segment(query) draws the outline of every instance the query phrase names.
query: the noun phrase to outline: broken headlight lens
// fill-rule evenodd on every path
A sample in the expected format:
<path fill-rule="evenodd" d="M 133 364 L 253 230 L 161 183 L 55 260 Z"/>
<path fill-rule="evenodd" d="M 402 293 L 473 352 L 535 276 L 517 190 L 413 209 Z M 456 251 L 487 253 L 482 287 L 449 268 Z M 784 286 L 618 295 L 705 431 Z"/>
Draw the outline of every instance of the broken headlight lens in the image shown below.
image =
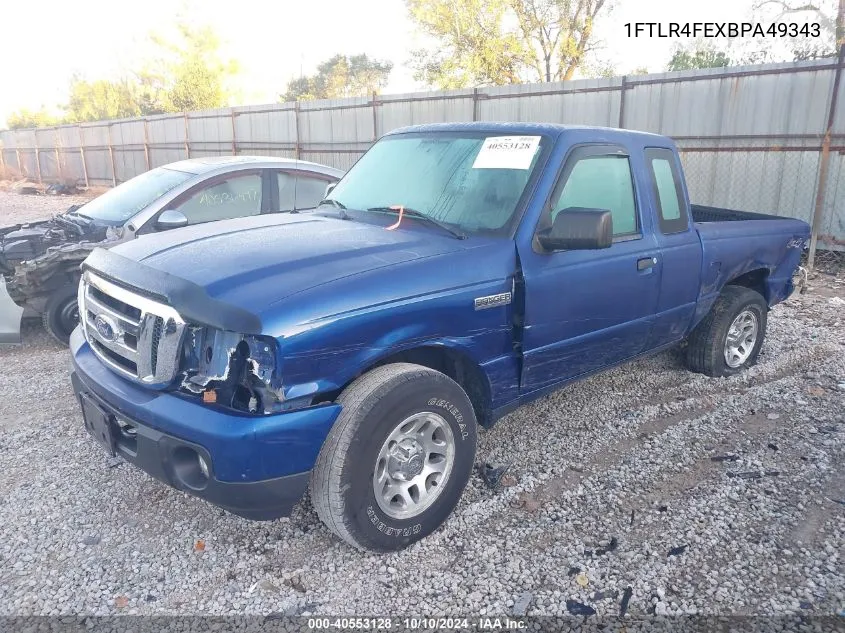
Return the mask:
<path fill-rule="evenodd" d="M 278 360 L 280 356 L 276 339 L 268 336 L 248 335 L 201 326 L 190 326 L 186 337 L 180 374 L 181 378 L 180 390 L 202 396 L 205 403 L 214 403 L 241 411 L 252 413 L 275 413 L 287 408 L 284 403 L 284 393 Z"/>

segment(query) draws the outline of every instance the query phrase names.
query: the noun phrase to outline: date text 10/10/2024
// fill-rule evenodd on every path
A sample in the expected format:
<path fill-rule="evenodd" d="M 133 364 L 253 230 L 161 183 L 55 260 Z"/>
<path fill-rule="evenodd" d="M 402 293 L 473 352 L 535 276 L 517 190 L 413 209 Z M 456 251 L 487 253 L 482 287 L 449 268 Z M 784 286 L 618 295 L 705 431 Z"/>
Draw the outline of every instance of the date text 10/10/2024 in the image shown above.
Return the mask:
<path fill-rule="evenodd" d="M 438 617 L 409 617 L 401 618 L 379 617 L 344 617 L 338 618 L 324 617 L 308 618 L 307 627 L 314 630 L 433 630 L 443 631 L 454 630 L 522 630 L 526 628 L 526 622 L 517 618 L 499 617 L 460 618 Z"/>

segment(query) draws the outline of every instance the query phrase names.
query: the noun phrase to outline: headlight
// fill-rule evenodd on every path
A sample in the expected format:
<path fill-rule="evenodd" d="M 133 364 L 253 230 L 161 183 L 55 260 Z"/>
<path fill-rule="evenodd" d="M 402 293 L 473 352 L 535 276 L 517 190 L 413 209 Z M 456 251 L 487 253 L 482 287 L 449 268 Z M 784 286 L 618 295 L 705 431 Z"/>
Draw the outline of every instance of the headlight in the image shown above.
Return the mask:
<path fill-rule="evenodd" d="M 182 390 L 202 396 L 204 402 L 218 404 L 251 413 L 273 413 L 283 409 L 284 396 L 282 382 L 278 366 L 278 343 L 274 338 L 260 335 L 248 335 L 201 326 L 189 326 L 185 342 L 180 372 Z"/>

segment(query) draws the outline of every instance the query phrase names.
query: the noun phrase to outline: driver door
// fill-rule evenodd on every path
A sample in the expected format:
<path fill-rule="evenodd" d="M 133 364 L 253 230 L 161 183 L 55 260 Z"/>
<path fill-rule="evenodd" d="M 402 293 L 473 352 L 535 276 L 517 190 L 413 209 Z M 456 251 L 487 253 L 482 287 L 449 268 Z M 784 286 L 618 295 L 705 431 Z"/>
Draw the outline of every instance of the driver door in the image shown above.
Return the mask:
<path fill-rule="evenodd" d="M 538 231 L 550 225 L 556 213 L 565 213 L 568 208 L 581 207 L 610 210 L 613 218 L 613 244 L 607 249 L 544 252 L 535 239 L 532 250 L 520 255 L 524 271 L 526 312 L 523 345 L 522 390 L 527 392 L 570 379 L 622 361 L 645 350 L 657 305 L 660 279 L 659 253 L 652 231 L 644 229 L 642 219 L 646 199 L 637 192 L 632 170 L 632 159 L 624 148 L 613 146 L 583 146 L 570 153 L 559 176 L 557 184 L 538 225 Z"/>

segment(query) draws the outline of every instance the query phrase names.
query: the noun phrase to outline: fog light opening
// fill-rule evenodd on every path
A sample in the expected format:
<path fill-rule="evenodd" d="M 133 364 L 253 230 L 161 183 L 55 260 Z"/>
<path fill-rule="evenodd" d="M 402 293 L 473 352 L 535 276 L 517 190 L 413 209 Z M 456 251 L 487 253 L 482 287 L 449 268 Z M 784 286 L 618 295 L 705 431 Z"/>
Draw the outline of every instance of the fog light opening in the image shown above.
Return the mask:
<path fill-rule="evenodd" d="M 121 434 L 128 438 L 133 439 L 137 437 L 137 429 L 135 426 L 128 423 L 118 418 L 117 421 Z"/>
<path fill-rule="evenodd" d="M 173 462 L 173 471 L 176 478 L 181 484 L 192 489 L 199 490 L 205 488 L 210 478 L 210 468 L 208 463 L 198 452 L 191 448 L 186 446 L 179 446 L 173 450 L 172 456 Z"/>

